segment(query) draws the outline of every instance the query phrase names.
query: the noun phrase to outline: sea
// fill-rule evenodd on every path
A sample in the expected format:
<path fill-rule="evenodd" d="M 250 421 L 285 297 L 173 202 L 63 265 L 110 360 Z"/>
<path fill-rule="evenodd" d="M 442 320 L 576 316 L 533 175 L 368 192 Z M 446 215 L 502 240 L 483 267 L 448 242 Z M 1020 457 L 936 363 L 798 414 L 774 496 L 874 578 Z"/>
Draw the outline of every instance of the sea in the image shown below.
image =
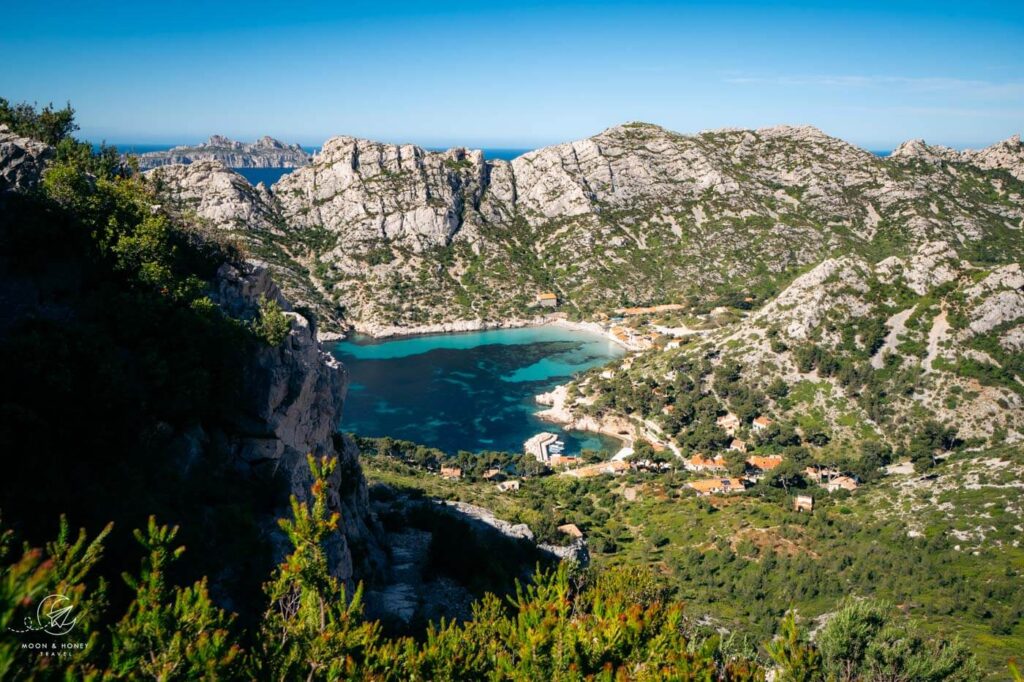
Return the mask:
<path fill-rule="evenodd" d="M 557 425 L 538 419 L 534 413 L 543 408 L 535 402 L 534 395 L 548 391 L 588 368 L 604 365 L 623 355 L 623 349 L 601 334 L 555 326 L 541 326 L 465 333 L 428 335 L 379 340 L 356 336 L 331 346 L 333 354 L 345 364 L 351 380 L 340 426 L 343 431 L 374 437 L 388 436 L 432 446 L 448 453 L 491 451 L 522 452 L 524 441 L 542 431 L 558 433 L 566 443 L 566 454 L 577 454 L 585 448 L 613 453 L 621 446 L 617 440 L 598 434 L 563 430 Z"/>

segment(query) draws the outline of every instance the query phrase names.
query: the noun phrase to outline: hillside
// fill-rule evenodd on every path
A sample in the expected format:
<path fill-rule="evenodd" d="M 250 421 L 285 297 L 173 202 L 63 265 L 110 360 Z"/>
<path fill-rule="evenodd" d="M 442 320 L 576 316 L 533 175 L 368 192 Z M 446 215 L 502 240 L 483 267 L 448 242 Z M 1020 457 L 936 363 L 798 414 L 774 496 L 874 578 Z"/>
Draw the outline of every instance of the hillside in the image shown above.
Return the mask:
<path fill-rule="evenodd" d="M 686 622 L 702 631 L 724 633 L 723 640 L 740 652 L 770 631 L 784 612 L 793 607 L 813 629 L 828 621 L 839 599 L 890 599 L 924 625 L 930 637 L 955 633 L 981 660 L 990 680 L 1006 680 L 1005 661 L 1024 645 L 1024 602 L 1018 589 L 1023 551 L 1018 540 L 1024 455 L 1019 446 L 998 448 L 982 455 L 954 455 L 947 464 L 928 475 L 893 471 L 855 492 L 837 491 L 830 494 L 810 483 L 788 491 L 762 482 L 743 495 L 698 497 L 687 486 L 686 471 L 661 474 L 633 471 L 622 476 L 575 479 L 563 476 L 526 477 L 516 494 L 503 493 L 479 476 L 451 482 L 425 472 L 408 453 L 363 454 L 372 498 L 391 488 L 420 491 L 432 497 L 483 505 L 504 519 L 565 538 L 555 527 L 571 522 L 581 529 L 596 567 L 648 567 L 687 603 Z M 793 494 L 814 496 L 814 514 L 793 511 Z"/>
<path fill-rule="evenodd" d="M 713 314 L 635 316 L 630 323 L 638 334 L 653 333 L 661 338 L 653 349 L 625 359 L 614 368 L 591 372 L 571 386 L 563 410 L 604 421 L 626 416 L 637 432 L 679 447 L 681 452 L 725 448 L 731 437 L 716 421 L 727 412 L 739 416 L 738 436 L 769 450 L 792 437 L 819 447 L 827 456 L 849 457 L 861 441 L 878 441 L 903 449 L 929 421 L 953 428 L 959 441 L 974 446 L 1017 442 L 1024 438 L 1024 369 L 1021 365 L 1021 336 L 1024 323 L 1024 280 L 1019 263 L 997 266 L 967 262 L 945 242 L 929 242 L 907 258 L 890 257 L 875 264 L 853 255 L 828 259 L 801 276 L 763 307 L 751 312 L 724 308 Z M 778 422 L 771 430 L 757 434 L 751 421 L 760 414 Z"/>
<path fill-rule="evenodd" d="M 494 321 L 532 315 L 536 293 L 553 290 L 568 313 L 584 317 L 622 305 L 675 302 L 765 301 L 808 267 L 834 256 L 855 255 L 872 264 L 892 255 L 907 257 L 926 242 L 945 241 L 972 263 L 1003 263 L 1021 259 L 1020 231 L 1024 217 L 1024 148 L 1016 137 L 979 152 L 953 152 L 912 141 L 883 159 L 813 128 L 783 126 L 757 130 L 728 130 L 682 135 L 642 122 L 613 127 L 591 138 L 533 151 L 511 161 L 486 159 L 481 151 L 429 152 L 411 145 L 389 145 L 347 137 L 330 138 L 311 164 L 287 175 L 263 195 L 224 189 L 239 182 L 226 168 L 209 168 L 220 180 L 192 184 L 189 191 L 168 193 L 214 225 L 238 236 L 277 271 L 298 274 L 285 284 L 288 294 L 321 312 L 327 329 L 338 321 L 370 332 L 392 326 L 409 328 L 458 320 Z M 169 166 L 157 171 L 172 189 L 193 172 L 186 166 Z M 254 212 L 268 216 L 266 221 L 245 222 Z"/>
<path fill-rule="evenodd" d="M 184 575 L 210 575 L 219 599 L 244 601 L 284 550 L 285 537 L 274 521 L 294 494 L 306 500 L 312 480 L 307 455 L 325 456 L 338 464 L 328 483 L 331 508 L 344 512 L 345 524 L 327 539 L 332 574 L 349 583 L 378 571 L 384 558 L 354 446 L 335 434 L 347 387 L 343 367 L 319 345 L 311 319 L 295 311 L 262 265 L 245 261 L 231 245 L 162 210 L 152 186 L 121 165 L 115 155 L 91 155 L 88 145 L 66 138 L 53 147 L 0 126 L 0 352 L 9 359 L 0 370 L 0 447 L 5 455 L 0 487 L 2 522 L 30 542 L 50 537 L 62 513 L 94 532 L 113 520 L 118 527 L 109 540 L 115 570 L 134 545 L 130 529 L 144 527 L 149 514 L 186 527 L 183 537 L 195 548 Z M 219 560 L 222 551 L 238 557 L 230 566 Z"/>

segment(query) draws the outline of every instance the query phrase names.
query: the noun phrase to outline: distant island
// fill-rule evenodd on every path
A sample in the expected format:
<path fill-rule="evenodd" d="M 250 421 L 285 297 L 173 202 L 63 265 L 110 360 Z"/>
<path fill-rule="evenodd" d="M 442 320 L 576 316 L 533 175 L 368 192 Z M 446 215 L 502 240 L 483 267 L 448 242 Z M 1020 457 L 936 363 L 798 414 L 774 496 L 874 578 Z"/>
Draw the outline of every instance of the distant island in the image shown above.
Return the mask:
<path fill-rule="evenodd" d="M 297 144 L 289 145 L 265 135 L 253 143 L 241 142 L 219 135 L 213 135 L 206 142 L 195 145 L 180 145 L 169 150 L 149 152 L 138 155 L 140 169 L 146 170 L 168 165 L 214 160 L 233 168 L 294 168 L 306 166 L 312 157 Z"/>

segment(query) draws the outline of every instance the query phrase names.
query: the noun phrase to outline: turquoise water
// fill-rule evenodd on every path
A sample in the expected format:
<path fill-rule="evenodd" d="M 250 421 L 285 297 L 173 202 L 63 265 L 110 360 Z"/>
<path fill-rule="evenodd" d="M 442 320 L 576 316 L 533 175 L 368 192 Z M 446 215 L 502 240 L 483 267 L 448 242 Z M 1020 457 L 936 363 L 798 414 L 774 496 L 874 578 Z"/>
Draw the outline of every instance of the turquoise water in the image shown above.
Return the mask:
<path fill-rule="evenodd" d="M 523 441 L 542 430 L 562 434 L 568 454 L 585 448 L 617 450 L 617 440 L 594 434 L 563 431 L 555 425 L 537 419 L 533 414 L 540 408 L 532 398 L 566 381 L 574 374 L 622 356 L 622 349 L 601 335 L 551 326 L 410 337 L 391 340 L 375 340 L 358 337 L 335 344 L 331 351 L 346 365 L 351 381 L 340 428 L 366 436 L 386 436 L 419 442 L 448 452 L 494 450 L 521 452 Z"/>

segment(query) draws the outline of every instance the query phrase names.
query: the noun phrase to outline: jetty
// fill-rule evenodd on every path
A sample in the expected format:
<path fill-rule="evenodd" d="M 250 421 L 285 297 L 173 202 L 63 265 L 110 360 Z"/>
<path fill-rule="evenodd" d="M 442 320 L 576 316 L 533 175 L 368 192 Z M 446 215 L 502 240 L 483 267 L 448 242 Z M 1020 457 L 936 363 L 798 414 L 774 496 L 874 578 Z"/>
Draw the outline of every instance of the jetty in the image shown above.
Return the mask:
<path fill-rule="evenodd" d="M 524 451 L 528 454 L 532 455 L 539 461 L 546 464 L 551 462 L 552 456 L 562 456 L 564 451 L 565 444 L 558 438 L 557 434 L 546 432 L 542 432 L 532 437 L 524 442 Z"/>

